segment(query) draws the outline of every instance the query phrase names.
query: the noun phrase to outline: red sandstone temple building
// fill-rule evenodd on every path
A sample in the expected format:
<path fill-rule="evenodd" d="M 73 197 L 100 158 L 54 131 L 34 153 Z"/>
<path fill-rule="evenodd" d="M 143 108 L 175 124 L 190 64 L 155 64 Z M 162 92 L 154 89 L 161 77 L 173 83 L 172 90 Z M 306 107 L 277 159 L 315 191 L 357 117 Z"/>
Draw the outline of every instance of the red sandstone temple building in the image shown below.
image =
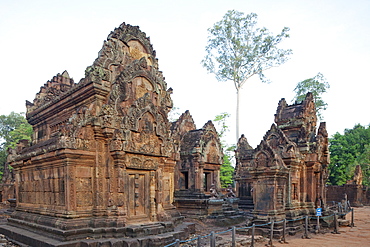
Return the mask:
<path fill-rule="evenodd" d="M 235 178 L 238 198 L 223 199 L 217 191 L 220 187 L 220 169 L 223 159 L 221 144 L 216 130 L 211 121 L 198 130 L 188 110 L 176 121 L 172 123 L 168 120 L 168 114 L 173 105 L 171 98 L 172 89 L 168 88 L 163 76 L 159 70 L 155 52 L 147 36 L 136 27 L 123 23 L 109 35 L 93 64 L 86 69 L 84 78 L 76 84 L 66 71 L 55 76 L 40 88 L 33 102 L 27 102 L 27 119 L 34 129 L 32 143 L 21 142 L 16 149 L 10 152 L 7 163 L 14 168 L 14 177 L 7 175 L 2 187 L 5 200 L 16 196 L 17 205 L 6 225 L 0 226 L 0 232 L 24 244 L 35 246 L 95 246 L 98 242 L 103 245 L 160 246 L 185 238 L 194 231 L 194 225 L 182 221 L 184 215 L 188 217 L 224 217 L 226 212 L 238 211 L 238 206 L 251 214 L 256 222 L 266 222 L 272 219 L 296 219 L 313 212 L 316 207 L 325 207 L 329 158 L 328 139 L 325 122 L 316 127 L 317 118 L 312 94 L 308 93 L 303 103 L 288 105 L 284 98 L 279 102 L 274 122 L 256 149 L 250 146 L 245 136 L 241 137 L 237 145 Z M 290 230 L 298 229 L 300 225 L 291 225 Z"/>
<path fill-rule="evenodd" d="M 171 124 L 168 119 L 168 113 L 172 107 L 171 93 L 158 66 L 155 52 L 147 36 L 136 27 L 123 23 L 109 35 L 93 64 L 86 69 L 85 77 L 76 84 L 66 71 L 54 77 L 42 87 L 33 102 L 27 102 L 27 119 L 34 129 L 33 142 L 10 157 L 9 163 L 14 169 L 17 206 L 7 224 L 1 227 L 0 231 L 11 238 L 28 245 L 39 246 L 76 246 L 80 244 L 87 246 L 93 245 L 95 240 L 104 237 L 106 243 L 135 244 L 139 246 L 162 246 L 178 238 L 183 239 L 194 230 L 193 224 L 181 223 L 182 217 L 173 204 L 175 185 L 175 168 L 180 155 L 171 134 Z"/>
<path fill-rule="evenodd" d="M 239 140 L 236 152 L 236 164 L 235 179 L 240 200 L 239 207 L 251 211 L 256 220 L 267 221 L 270 217 L 278 220 L 286 218 L 291 219 L 314 212 L 315 207 L 324 207 L 326 195 L 325 184 L 328 177 L 328 165 L 329 161 L 328 138 L 325 123 L 320 123 L 318 130 L 316 126 L 317 118 L 312 94 L 308 93 L 304 101 L 298 104 L 288 105 L 284 99 L 280 100 L 275 116 L 275 122 L 267 132 L 259 145 L 254 150 L 243 135 Z"/>

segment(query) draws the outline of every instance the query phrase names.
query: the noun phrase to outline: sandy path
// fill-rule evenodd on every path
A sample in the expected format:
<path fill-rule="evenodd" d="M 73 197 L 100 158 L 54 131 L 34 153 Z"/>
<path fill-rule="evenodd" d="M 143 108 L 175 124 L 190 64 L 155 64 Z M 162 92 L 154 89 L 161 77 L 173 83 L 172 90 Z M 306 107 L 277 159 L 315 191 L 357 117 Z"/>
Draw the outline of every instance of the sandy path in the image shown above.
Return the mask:
<path fill-rule="evenodd" d="M 366 206 L 364 207 L 354 208 L 354 223 L 355 227 L 343 226 L 339 227 L 340 234 L 332 234 L 333 229 L 323 228 L 322 233 L 317 234 L 309 233 L 310 239 L 302 239 L 303 231 L 298 233 L 294 236 L 287 236 L 286 238 L 287 244 L 280 243 L 277 239 L 273 239 L 273 245 L 276 247 L 349 247 L 370 247 L 370 206 Z M 206 222 L 196 221 L 197 228 L 197 234 L 204 236 L 210 233 L 212 230 L 217 233 L 225 231 L 225 228 L 212 226 Z M 231 247 L 231 231 L 227 231 L 227 233 L 217 235 L 216 243 L 216 247 Z M 236 234 L 236 247 L 250 247 L 250 236 Z M 265 247 L 268 242 L 268 238 L 262 238 L 258 236 L 259 240 L 255 243 L 255 247 Z M 202 240 L 202 246 L 209 246 L 209 238 Z M 191 241 L 193 242 L 181 245 L 187 247 L 192 246 L 196 246 L 196 241 Z M 347 213 L 346 218 L 350 223 L 351 219 L 351 213 Z"/>
<path fill-rule="evenodd" d="M 295 236 L 288 236 L 287 239 L 288 244 L 282 244 L 277 241 L 273 241 L 274 246 L 299 247 L 304 247 L 308 246 L 313 247 L 353 247 L 370 247 L 370 206 L 364 206 L 366 207 L 354 208 L 354 223 L 355 227 L 352 228 L 347 226 L 343 226 L 338 229 L 341 234 L 333 234 L 329 233 L 323 234 L 309 234 L 310 239 L 302 239 L 301 237 L 304 233 L 299 233 Z M 262 243 L 257 243 L 256 247 L 265 246 L 266 242 Z M 352 213 L 350 213 L 346 216 L 349 221 Z"/>

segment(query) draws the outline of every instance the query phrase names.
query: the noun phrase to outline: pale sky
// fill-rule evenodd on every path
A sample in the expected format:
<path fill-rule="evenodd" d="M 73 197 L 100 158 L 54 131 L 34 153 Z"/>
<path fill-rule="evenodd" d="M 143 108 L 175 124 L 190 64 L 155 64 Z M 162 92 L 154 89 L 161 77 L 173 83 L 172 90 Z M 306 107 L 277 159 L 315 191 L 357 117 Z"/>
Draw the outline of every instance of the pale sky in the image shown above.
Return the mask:
<path fill-rule="evenodd" d="M 229 121 L 230 131 L 226 139 L 229 144 L 235 143 L 235 116 L 236 92 L 232 82 L 219 82 L 201 66 L 200 62 L 204 55 L 207 38 L 207 29 L 222 18 L 227 11 L 233 9 L 246 13 L 258 13 L 258 26 L 265 26 L 276 35 L 285 26 L 290 27 L 290 38 L 282 43 L 282 47 L 293 49 L 293 54 L 287 63 L 279 67 L 269 70 L 266 74 L 272 83 L 263 85 L 257 77 L 246 83 L 242 90 L 241 113 L 241 127 L 240 134 L 244 133 L 252 146 L 256 147 L 272 124 L 279 100 L 284 97 L 290 104 L 294 95 L 293 90 L 298 82 L 312 77 L 321 71 L 331 86 L 329 92 L 322 97 L 328 104 L 328 109 L 323 112 L 329 134 L 342 133 L 345 128 L 351 128 L 357 123 L 367 126 L 370 122 L 368 106 L 370 89 L 368 71 L 370 67 L 370 1 L 366 0 L 300 0 L 196 0 L 119 1 L 109 0 L 102 1 L 56 0 L 0 0 L 0 43 L 1 51 L 0 70 L 1 74 L 0 115 L 14 112 L 26 112 L 25 100 L 33 101 L 41 86 L 57 74 L 67 70 L 76 83 L 82 78 L 86 67 L 92 64 L 109 33 L 123 22 L 140 27 L 150 38 L 159 60 L 159 67 L 165 76 L 168 87 L 173 87 L 173 104 L 183 112 L 189 110 L 199 128 L 222 112 L 227 112 L 231 114 Z"/>

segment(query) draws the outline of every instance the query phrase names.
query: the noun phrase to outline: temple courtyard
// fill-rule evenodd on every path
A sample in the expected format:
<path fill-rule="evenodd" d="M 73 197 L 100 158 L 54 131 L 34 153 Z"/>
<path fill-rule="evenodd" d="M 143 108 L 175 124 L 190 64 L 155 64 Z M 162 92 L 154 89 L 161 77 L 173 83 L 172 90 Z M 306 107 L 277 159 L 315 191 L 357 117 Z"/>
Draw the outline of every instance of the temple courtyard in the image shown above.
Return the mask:
<path fill-rule="evenodd" d="M 354 208 L 355 212 L 354 216 L 355 218 L 354 223 L 356 227 L 342 226 L 338 229 L 341 234 L 333 234 L 328 231 L 324 227 L 325 234 L 310 234 L 311 239 L 301 239 L 302 233 L 298 233 L 297 235 L 293 236 L 288 236 L 287 239 L 288 244 L 273 243 L 275 246 L 284 245 L 294 247 L 314 246 L 327 247 L 339 247 L 362 246 L 370 246 L 370 206 Z M 351 214 L 350 213 L 345 217 L 350 221 Z M 260 243 L 255 246 L 263 246 L 265 245 Z"/>
<path fill-rule="evenodd" d="M 310 239 L 302 239 L 303 231 L 299 232 L 295 235 L 286 237 L 287 244 L 280 243 L 278 239 L 273 239 L 273 246 L 302 247 L 308 246 L 315 247 L 349 247 L 362 246 L 360 247 L 370 246 L 370 206 L 365 206 L 363 207 L 358 207 L 354 208 L 354 223 L 355 227 L 344 226 L 340 226 L 339 229 L 340 234 L 332 234 L 333 229 L 323 228 L 321 229 L 321 233 L 317 234 L 311 233 L 309 235 Z M 216 228 L 207 224 L 204 222 L 198 222 L 196 228 L 196 235 L 200 235 L 204 236 L 209 234 L 212 230 L 217 233 L 227 230 L 227 228 L 220 227 Z M 231 231 L 221 234 L 216 234 L 216 246 L 220 246 L 227 247 L 231 246 Z M 250 236 L 237 234 L 236 237 L 237 243 L 236 247 L 246 246 L 250 246 Z M 256 236 L 255 247 L 269 246 L 268 243 L 268 238 L 260 236 Z M 181 245 L 183 246 L 196 246 L 196 241 L 186 244 Z M 350 222 L 351 218 L 351 213 L 347 213 L 346 219 Z M 203 246 L 209 246 L 209 243 L 203 243 Z M 241 227 L 242 225 L 237 226 Z"/>

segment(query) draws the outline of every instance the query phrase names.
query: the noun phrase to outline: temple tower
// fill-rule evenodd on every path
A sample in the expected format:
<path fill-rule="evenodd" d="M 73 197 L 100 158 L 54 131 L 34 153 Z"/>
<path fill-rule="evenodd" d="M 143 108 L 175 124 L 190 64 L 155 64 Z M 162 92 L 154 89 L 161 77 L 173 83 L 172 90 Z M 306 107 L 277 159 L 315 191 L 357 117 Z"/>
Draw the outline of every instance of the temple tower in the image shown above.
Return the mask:
<path fill-rule="evenodd" d="M 240 208 L 250 209 L 256 219 L 267 221 L 271 217 L 277 219 L 290 218 L 296 218 L 309 212 L 313 213 L 316 206 L 325 208 L 325 184 L 328 177 L 329 152 L 328 147 L 328 136 L 325 123 L 320 123 L 318 130 L 316 126 L 317 118 L 312 94 L 308 93 L 302 103 L 288 105 L 284 99 L 280 100 L 275 117 L 275 122 L 267 132 L 259 145 L 254 149 L 249 145 L 244 135 L 240 138 L 236 152 L 236 172 L 235 179 L 237 183 L 238 195 L 241 199 Z"/>

